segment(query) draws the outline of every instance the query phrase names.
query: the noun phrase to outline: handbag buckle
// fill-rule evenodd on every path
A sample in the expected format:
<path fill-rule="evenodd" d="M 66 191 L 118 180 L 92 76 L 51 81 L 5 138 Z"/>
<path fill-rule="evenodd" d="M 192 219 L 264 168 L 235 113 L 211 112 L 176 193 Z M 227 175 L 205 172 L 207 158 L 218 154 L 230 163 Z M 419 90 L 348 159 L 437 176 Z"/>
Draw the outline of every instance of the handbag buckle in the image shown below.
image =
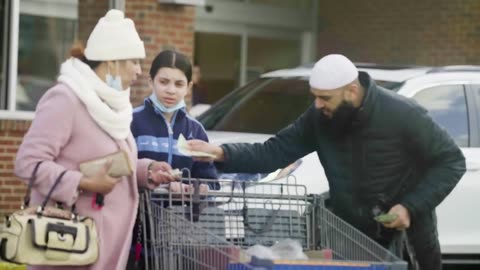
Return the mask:
<path fill-rule="evenodd" d="M 58 240 L 64 242 L 66 239 L 65 234 L 62 233 L 57 235 Z"/>
<path fill-rule="evenodd" d="M 75 240 L 77 236 L 77 228 L 64 225 L 65 224 L 60 223 L 54 224 L 56 223 L 48 223 L 47 225 L 46 236 L 47 234 L 46 242 L 48 242 L 48 234 L 49 232 L 53 232 L 57 233 L 58 237 L 59 240 L 64 241 L 65 241 L 65 234 L 69 234 L 72 235 L 73 239 Z"/>
<path fill-rule="evenodd" d="M 42 206 L 38 206 L 36 210 L 37 215 L 42 215 L 43 211 L 43 210 Z"/>

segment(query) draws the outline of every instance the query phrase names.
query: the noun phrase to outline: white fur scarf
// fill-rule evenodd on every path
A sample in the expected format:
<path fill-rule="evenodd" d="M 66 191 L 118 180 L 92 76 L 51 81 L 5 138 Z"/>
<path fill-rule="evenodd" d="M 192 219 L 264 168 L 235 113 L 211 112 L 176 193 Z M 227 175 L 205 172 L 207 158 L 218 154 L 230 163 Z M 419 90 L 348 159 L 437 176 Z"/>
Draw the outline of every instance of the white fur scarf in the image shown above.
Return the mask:
<path fill-rule="evenodd" d="M 130 102 L 130 89 L 119 91 L 110 87 L 96 75 L 90 67 L 78 59 L 74 58 L 70 58 L 61 65 L 60 75 L 58 81 L 64 83 L 70 87 L 78 97 L 85 105 L 89 113 L 98 125 L 112 137 L 116 139 L 126 139 L 130 132 L 130 126 L 132 119 L 132 106 Z"/>

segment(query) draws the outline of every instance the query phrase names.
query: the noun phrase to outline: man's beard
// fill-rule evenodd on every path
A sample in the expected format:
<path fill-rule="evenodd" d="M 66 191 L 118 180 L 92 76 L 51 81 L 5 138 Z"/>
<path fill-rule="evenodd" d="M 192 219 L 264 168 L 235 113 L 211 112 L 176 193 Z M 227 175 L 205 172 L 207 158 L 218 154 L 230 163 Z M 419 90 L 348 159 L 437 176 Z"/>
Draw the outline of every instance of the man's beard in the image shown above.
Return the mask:
<path fill-rule="evenodd" d="M 334 112 L 331 118 L 326 117 L 320 109 L 319 113 L 323 114 L 321 118 L 323 123 L 326 124 L 330 131 L 331 131 L 336 135 L 343 135 L 349 132 L 352 126 L 352 122 L 354 115 L 357 110 L 352 103 L 345 100 L 343 100 Z"/>

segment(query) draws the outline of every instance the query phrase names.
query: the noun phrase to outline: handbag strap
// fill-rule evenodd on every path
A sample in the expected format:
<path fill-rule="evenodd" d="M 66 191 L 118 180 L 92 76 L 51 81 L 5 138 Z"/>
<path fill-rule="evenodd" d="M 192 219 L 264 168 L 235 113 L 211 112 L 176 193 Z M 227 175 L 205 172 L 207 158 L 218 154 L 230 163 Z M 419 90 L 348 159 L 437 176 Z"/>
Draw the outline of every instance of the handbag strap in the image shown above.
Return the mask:
<path fill-rule="evenodd" d="M 42 210 L 45 209 L 46 206 L 55 188 L 56 188 L 67 171 L 68 170 L 65 170 L 59 175 L 55 181 L 55 182 L 49 191 L 44 200 L 41 207 Z M 73 204 L 72 208 L 73 210 L 75 206 Z"/>
<path fill-rule="evenodd" d="M 35 166 L 31 176 L 29 180 L 27 189 L 26 193 L 24 197 L 22 208 L 23 209 L 28 207 L 30 202 L 31 196 L 31 192 L 33 185 L 34 180 L 35 180 L 38 169 L 40 165 L 43 161 L 38 161 Z"/>
<path fill-rule="evenodd" d="M 37 173 L 40 165 L 43 161 L 38 161 L 35 166 L 29 181 L 26 193 L 24 197 L 22 208 L 23 209 L 27 208 L 29 206 L 31 198 L 31 191 L 33 187 L 33 184 L 36 178 Z M 46 206 L 53 192 L 53 191 L 60 182 L 60 181 L 67 171 L 68 170 L 65 170 L 58 176 L 54 184 L 50 190 L 49 191 L 42 204 L 41 208 L 42 212 L 43 210 Z M 74 203 L 71 208 L 71 212 L 76 216 L 76 204 Z"/>

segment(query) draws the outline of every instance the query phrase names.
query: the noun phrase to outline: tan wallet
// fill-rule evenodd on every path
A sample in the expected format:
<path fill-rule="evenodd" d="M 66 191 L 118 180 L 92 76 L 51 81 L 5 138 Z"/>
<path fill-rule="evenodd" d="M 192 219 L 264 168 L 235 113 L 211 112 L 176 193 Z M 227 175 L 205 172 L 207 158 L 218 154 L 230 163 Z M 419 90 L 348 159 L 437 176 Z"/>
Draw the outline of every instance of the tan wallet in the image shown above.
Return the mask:
<path fill-rule="evenodd" d="M 95 175 L 100 169 L 102 169 L 106 162 L 110 159 L 112 160 L 112 165 L 108 172 L 108 176 L 115 177 L 128 176 L 132 175 L 133 171 L 128 154 L 123 150 L 119 151 L 111 154 L 95 159 L 84 162 L 79 165 L 81 173 L 88 177 Z"/>

